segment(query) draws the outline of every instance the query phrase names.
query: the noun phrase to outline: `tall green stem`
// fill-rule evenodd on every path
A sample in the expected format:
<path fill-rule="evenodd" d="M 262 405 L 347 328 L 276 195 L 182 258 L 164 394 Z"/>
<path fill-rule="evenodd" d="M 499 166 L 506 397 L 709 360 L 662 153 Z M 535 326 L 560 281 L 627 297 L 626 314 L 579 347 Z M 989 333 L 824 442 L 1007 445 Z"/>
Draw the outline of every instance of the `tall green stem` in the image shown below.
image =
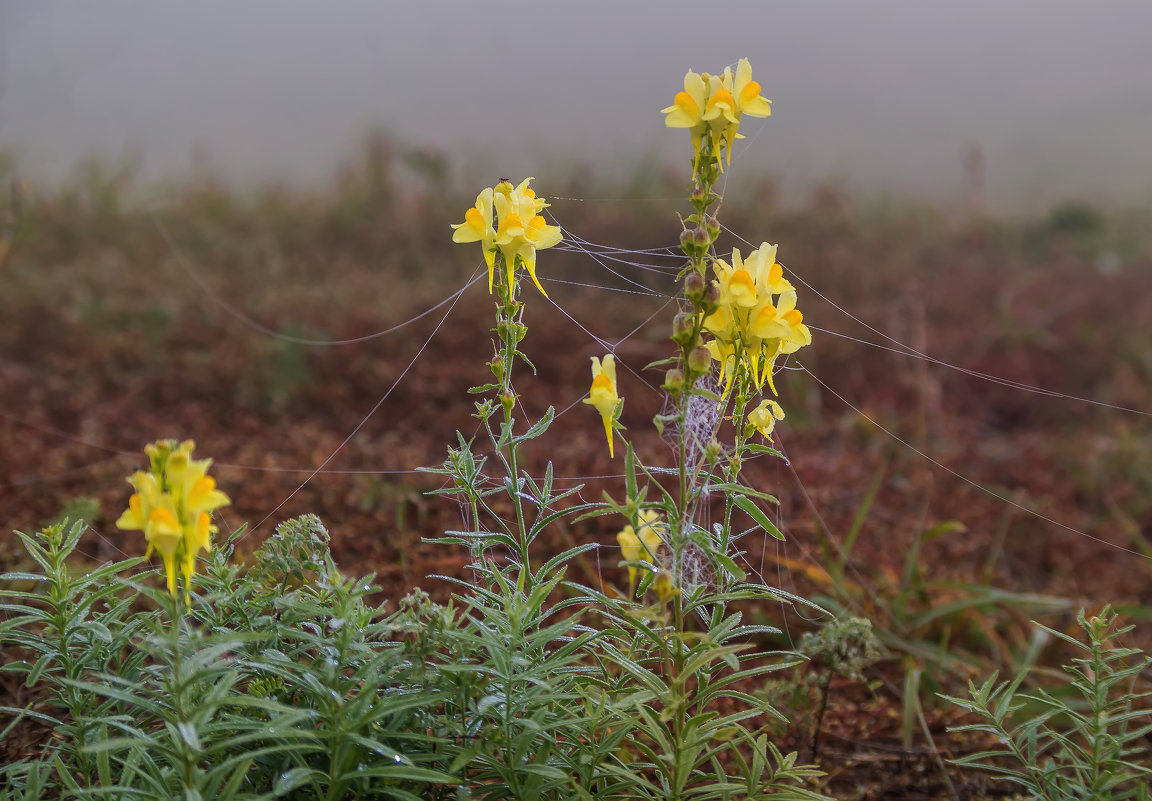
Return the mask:
<path fill-rule="evenodd" d="M 517 490 L 519 477 L 518 450 L 513 434 L 514 420 L 513 414 L 517 399 L 512 383 L 512 372 L 516 360 L 520 355 L 518 346 L 526 334 L 526 327 L 522 324 L 523 305 L 515 299 L 517 284 L 513 279 L 500 282 L 498 292 L 497 333 L 501 340 L 500 351 L 497 357 L 500 365 L 498 373 L 499 387 L 497 399 L 503 410 L 503 421 L 498 442 L 502 442 L 504 446 L 503 456 L 510 481 L 509 494 L 516 516 L 520 569 L 517 584 L 519 590 L 523 591 L 530 585 L 531 571 L 528 549 L 529 539 L 522 501 Z M 504 270 L 512 271 L 515 267 L 504 262 Z M 503 256 L 496 256 L 503 261 Z"/>

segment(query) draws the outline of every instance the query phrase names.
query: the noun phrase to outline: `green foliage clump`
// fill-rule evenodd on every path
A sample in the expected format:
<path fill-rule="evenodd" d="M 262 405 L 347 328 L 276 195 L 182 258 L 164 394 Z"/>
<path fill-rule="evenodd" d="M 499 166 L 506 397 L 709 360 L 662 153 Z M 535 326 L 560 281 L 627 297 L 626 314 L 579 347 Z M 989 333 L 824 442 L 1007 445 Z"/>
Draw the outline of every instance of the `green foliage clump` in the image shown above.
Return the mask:
<path fill-rule="evenodd" d="M 1046 801 L 1105 801 L 1149 798 L 1149 784 L 1152 780 L 1152 759 L 1146 740 L 1152 729 L 1152 709 L 1147 705 L 1152 693 L 1135 691 L 1138 677 L 1152 665 L 1152 659 L 1137 649 L 1108 645 L 1133 629 L 1118 625 L 1118 617 L 1108 606 L 1098 615 L 1088 618 L 1083 611 L 1076 618 L 1087 642 L 1043 625 L 1039 627 L 1080 653 L 1063 670 L 1070 676 L 1062 686 L 1025 693 L 1019 690 L 1028 673 L 1021 673 L 1013 680 L 998 683 L 996 673 L 980 684 L 969 683 L 969 698 L 944 697 L 980 720 L 952 730 L 992 735 L 1000 746 L 958 758 L 954 763 L 986 770 L 995 778 L 1020 785 L 1034 798 Z"/>
<path fill-rule="evenodd" d="M 390 614 L 370 602 L 371 580 L 346 578 L 335 569 L 320 520 L 310 516 L 284 524 L 255 556 L 256 570 L 232 562 L 229 544 L 214 551 L 203 582 L 204 595 L 189 607 L 132 572 L 139 558 L 73 577 L 66 563 L 86 526 L 57 524 L 36 535 L 19 535 L 41 572 L 3 575 L 8 586 L 0 593 L 8 616 L 0 630 L 0 646 L 34 656 L 4 666 L 47 695 L 50 713 L 8 708 L 10 730 L 25 716 L 50 725 L 56 734 L 39 755 L 4 766 L 8 798 L 40 797 L 44 793 L 80 798 L 105 797 L 113 787 L 125 797 L 170 798 L 409 798 L 431 783 L 453 783 L 455 778 L 436 769 L 438 738 L 427 734 L 422 717 L 440 701 L 436 694 L 418 691 L 427 666 L 415 663 Z"/>

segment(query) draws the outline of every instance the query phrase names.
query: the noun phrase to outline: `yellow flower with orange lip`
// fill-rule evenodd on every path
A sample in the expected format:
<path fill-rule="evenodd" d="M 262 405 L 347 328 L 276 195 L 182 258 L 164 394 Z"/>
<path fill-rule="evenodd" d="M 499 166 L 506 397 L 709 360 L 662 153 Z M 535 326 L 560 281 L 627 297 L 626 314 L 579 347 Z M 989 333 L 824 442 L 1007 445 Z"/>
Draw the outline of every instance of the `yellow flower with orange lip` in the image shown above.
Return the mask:
<path fill-rule="evenodd" d="M 672 105 L 663 109 L 662 113 L 666 114 L 665 121 L 666 127 L 689 129 L 694 152 L 693 162 L 694 166 L 699 158 L 704 136 L 709 127 L 703 116 L 708 102 L 709 88 L 705 78 L 690 69 L 684 78 L 684 90 L 676 94 Z"/>
<path fill-rule="evenodd" d="M 726 160 L 730 165 L 732 144 L 736 139 L 743 138 L 738 129 L 742 116 L 746 114 L 753 117 L 766 117 L 771 115 L 771 102 L 760 95 L 761 85 L 752 79 L 750 62 L 746 58 L 739 60 L 734 80 L 728 67 L 724 70 L 723 83 L 727 91 L 714 102 L 715 111 L 710 111 L 710 120 L 724 119 L 724 132 L 722 138 L 726 145 Z"/>
<path fill-rule="evenodd" d="M 768 441 L 772 441 L 772 433 L 777 422 L 784 419 L 785 415 L 781 405 L 774 400 L 764 399 L 747 417 L 748 423 L 761 433 Z"/>
<path fill-rule="evenodd" d="M 168 589 L 171 594 L 176 595 L 176 575 L 175 570 L 178 552 L 182 546 L 183 533 L 181 525 L 174 512 L 170 500 L 165 497 L 161 505 L 151 511 L 144 529 L 148 547 L 146 557 L 154 549 L 160 553 L 164 563 Z"/>
<path fill-rule="evenodd" d="M 621 548 L 622 560 L 629 563 L 644 562 L 656 564 L 659 548 L 663 541 L 662 532 L 665 527 L 659 514 L 651 510 L 641 510 L 638 515 L 639 532 L 630 523 L 617 533 L 617 539 Z M 635 586 L 638 568 L 630 564 L 628 568 L 630 588 Z"/>
<path fill-rule="evenodd" d="M 796 292 L 784 292 L 775 306 L 767 305 L 758 314 L 752 325 L 753 333 L 762 339 L 778 339 L 780 343 L 778 353 L 792 353 L 811 343 L 812 339 L 810 330 L 803 323 L 803 315 L 796 307 Z"/>
<path fill-rule="evenodd" d="M 496 232 L 493 227 L 493 189 L 487 187 L 477 195 L 476 204 L 465 213 L 465 222 L 453 225 L 453 241 L 458 243 L 481 242 L 485 261 L 488 268 L 489 292 L 491 293 L 493 285 Z"/>
<path fill-rule="evenodd" d="M 597 357 L 591 357 L 593 377 L 588 397 L 582 401 L 592 406 L 601 414 L 610 451 L 610 458 L 614 458 L 613 427 L 612 425 L 619 399 L 617 386 L 615 362 L 613 354 L 606 354 L 602 361 Z"/>
<path fill-rule="evenodd" d="M 680 594 L 679 588 L 675 584 L 671 574 L 666 570 L 661 570 L 656 575 L 652 583 L 652 586 L 656 593 L 660 603 L 664 605 Z"/>

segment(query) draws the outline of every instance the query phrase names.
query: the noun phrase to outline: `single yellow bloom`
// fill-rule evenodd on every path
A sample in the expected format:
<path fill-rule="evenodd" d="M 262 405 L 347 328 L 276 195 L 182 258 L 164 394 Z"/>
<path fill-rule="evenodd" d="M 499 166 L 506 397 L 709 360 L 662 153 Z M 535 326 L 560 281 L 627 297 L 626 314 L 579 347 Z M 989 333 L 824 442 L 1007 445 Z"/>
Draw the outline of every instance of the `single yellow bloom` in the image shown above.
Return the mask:
<path fill-rule="evenodd" d="M 159 470 L 154 470 L 160 479 L 164 489 L 169 490 L 182 485 L 189 469 L 194 469 L 191 454 L 195 447 L 194 440 L 185 440 L 175 447 L 171 447 L 172 441 L 158 443 L 157 453 L 159 454 L 160 464 Z"/>
<path fill-rule="evenodd" d="M 704 343 L 714 360 L 720 364 L 720 372 L 719 379 L 724 385 L 723 396 L 727 397 L 735 377 L 737 367 L 736 352 L 736 344 L 730 341 L 726 342 L 720 339 L 714 339 Z"/>
<path fill-rule="evenodd" d="M 180 523 L 168 503 L 151 511 L 145 529 L 145 536 L 148 542 L 147 557 L 153 549 L 160 553 L 164 563 L 167 580 L 167 586 L 171 594 L 176 595 L 176 576 L 175 572 L 177 553 L 182 541 L 182 534 Z"/>
<path fill-rule="evenodd" d="M 753 307 L 757 304 L 757 296 L 755 283 L 750 274 L 745 269 L 734 269 L 728 277 L 728 281 L 726 286 L 729 302 L 735 306 L 748 308 Z"/>
<path fill-rule="evenodd" d="M 137 490 L 129 499 L 129 507 L 117 521 L 116 525 L 125 530 L 145 530 L 149 516 L 154 508 L 159 505 L 162 493 L 159 482 L 153 474 L 142 471 L 137 471 L 126 480 Z"/>
<path fill-rule="evenodd" d="M 209 512 L 232 503 L 226 494 L 217 489 L 215 479 L 206 475 L 211 463 L 210 459 L 203 460 L 189 460 L 185 468 L 176 475 L 169 474 L 169 481 L 173 494 L 178 500 L 178 506 L 183 518 L 193 521 L 200 512 Z"/>
<path fill-rule="evenodd" d="M 194 523 L 184 526 L 182 534 L 183 554 L 181 566 L 185 581 L 185 588 L 190 586 L 192 576 L 195 570 L 195 560 L 200 550 L 211 552 L 211 535 L 217 531 L 217 527 L 211 524 L 209 514 L 203 511 L 196 516 Z"/>
<path fill-rule="evenodd" d="M 794 286 L 783 277 L 783 267 L 775 262 L 778 246 L 763 242 L 760 247 L 750 253 L 747 259 L 740 260 L 738 248 L 733 250 L 733 261 L 754 276 L 759 300 L 767 300 L 769 295 L 795 291 Z"/>
<path fill-rule="evenodd" d="M 548 225 L 544 217 L 538 214 L 530 220 L 524 229 L 524 242 L 521 246 L 519 254 L 535 285 L 546 298 L 547 294 L 537 278 L 535 269 L 536 263 L 536 251 L 554 246 L 562 240 L 562 234 L 559 226 Z"/>
<path fill-rule="evenodd" d="M 674 583 L 670 573 L 666 570 L 662 570 L 656 574 L 655 578 L 652 583 L 653 590 L 654 589 L 661 604 L 665 605 L 679 594 L 679 589 Z"/>
<path fill-rule="evenodd" d="M 752 330 L 756 336 L 766 339 L 780 339 L 779 353 L 792 353 L 811 343 L 812 339 L 810 330 L 803 323 L 803 314 L 795 308 L 796 292 L 784 292 L 776 306 L 768 305 L 761 309 L 752 323 Z"/>
<path fill-rule="evenodd" d="M 775 401 L 764 399 L 748 416 L 748 422 L 753 426 L 770 442 L 772 441 L 772 433 L 777 422 L 784 419 L 785 415 L 781 405 Z"/>
<path fill-rule="evenodd" d="M 737 321 L 732 312 L 730 300 L 727 296 L 726 287 L 722 282 L 714 282 L 720 289 L 720 300 L 715 311 L 704 319 L 704 329 L 710 333 L 728 343 L 734 342 L 738 335 Z"/>
<path fill-rule="evenodd" d="M 666 127 L 679 128 L 689 128 L 694 153 L 693 164 L 695 165 L 699 159 L 703 138 L 709 127 L 703 116 L 708 97 L 708 85 L 701 75 L 689 69 L 684 80 L 684 90 L 676 94 L 672 105 L 661 111 L 666 114 L 665 121 Z"/>
<path fill-rule="evenodd" d="M 727 160 L 730 165 L 732 143 L 743 136 L 737 132 L 743 114 L 755 117 L 768 117 L 771 113 L 770 101 L 760 95 L 760 84 L 751 78 L 751 68 L 747 58 L 739 60 L 734 81 L 729 70 L 725 69 L 725 78 L 732 91 L 732 102 L 731 113 L 725 117 L 727 123 L 724 134 L 724 139 L 727 145 Z"/>
<path fill-rule="evenodd" d="M 663 526 L 660 514 L 651 510 L 641 510 L 638 515 L 639 533 L 630 525 L 626 525 L 616 536 L 620 545 L 623 561 L 631 563 L 642 561 L 656 564 L 659 548 L 663 541 L 660 533 Z M 630 587 L 634 587 L 636 583 L 637 567 L 628 566 Z"/>
<path fill-rule="evenodd" d="M 484 188 L 477 197 L 476 204 L 465 213 L 465 222 L 453 225 L 453 242 L 465 243 L 478 241 L 482 242 L 484 256 L 488 271 L 490 294 L 493 286 L 496 231 L 493 227 L 493 188 Z"/>
<path fill-rule="evenodd" d="M 144 510 L 141 495 L 138 493 L 134 493 L 130 496 L 129 503 L 129 507 L 122 514 L 116 523 L 117 527 L 127 530 L 143 530 L 147 516 Z"/>
<path fill-rule="evenodd" d="M 613 354 L 606 354 L 602 361 L 596 357 L 591 357 L 593 377 L 588 398 L 584 399 L 584 403 L 591 405 L 601 414 L 610 451 L 610 458 L 614 458 L 613 431 L 612 425 L 619 398 L 617 386 L 615 362 Z"/>
<path fill-rule="evenodd" d="M 738 61 L 733 90 L 733 94 L 738 114 L 745 114 L 755 117 L 766 117 L 771 115 L 771 101 L 760 95 L 761 88 L 760 84 L 752 79 L 752 71 L 748 59 L 744 58 Z"/>

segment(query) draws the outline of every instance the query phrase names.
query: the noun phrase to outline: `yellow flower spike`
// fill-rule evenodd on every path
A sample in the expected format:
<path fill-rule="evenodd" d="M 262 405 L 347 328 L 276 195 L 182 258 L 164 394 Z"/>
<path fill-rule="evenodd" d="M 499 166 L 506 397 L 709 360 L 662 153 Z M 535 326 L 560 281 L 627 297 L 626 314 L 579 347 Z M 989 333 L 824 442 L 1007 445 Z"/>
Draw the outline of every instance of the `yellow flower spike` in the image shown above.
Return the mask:
<path fill-rule="evenodd" d="M 773 441 L 771 435 L 777 422 L 784 419 L 785 415 L 781 405 L 775 401 L 764 399 L 748 416 L 747 421 L 766 438 L 769 442 Z"/>
<path fill-rule="evenodd" d="M 215 480 L 207 475 L 211 459 L 195 460 L 190 457 L 195 445 L 191 439 L 177 445 L 174 440 L 162 440 L 145 447 L 150 463 L 150 471 L 137 471 L 127 479 L 135 490 L 126 509 L 117 521 L 118 526 L 126 530 L 143 530 L 147 544 L 146 557 L 156 550 L 163 558 L 169 591 L 175 596 L 177 566 L 184 575 L 186 598 L 191 600 L 188 591 L 195 568 L 195 559 L 199 551 L 211 549 L 211 534 L 217 530 L 210 522 L 210 512 L 231 503 L 227 495 L 217 489 Z"/>
<path fill-rule="evenodd" d="M 684 90 L 676 94 L 673 104 L 663 110 L 666 127 L 690 128 L 693 147 L 694 176 L 698 166 L 704 136 L 709 135 L 712 145 L 712 154 L 720 171 L 724 170 L 725 161 L 730 165 L 732 145 L 736 139 L 743 138 L 737 130 L 742 116 L 766 117 L 771 114 L 771 102 L 760 95 L 761 85 L 752 79 L 752 72 L 748 59 L 740 59 L 734 76 L 729 66 L 720 75 L 698 74 L 690 70 L 685 77 Z"/>
<path fill-rule="evenodd" d="M 536 263 L 536 251 L 552 247 L 562 241 L 562 232 L 559 226 L 551 225 L 538 213 L 549 205 L 529 187 L 531 176 L 514 188 L 510 182 L 502 182 L 493 190 L 492 201 L 498 221 L 492 244 L 500 250 L 503 258 L 509 293 L 514 291 L 517 260 L 527 269 L 536 287 L 547 297 L 535 271 Z M 490 292 L 491 288 L 492 269 L 490 265 Z"/>
<path fill-rule="evenodd" d="M 591 405 L 599 412 L 602 418 L 610 451 L 610 458 L 614 458 L 613 421 L 619 398 L 617 386 L 615 362 L 613 354 L 608 354 L 603 357 L 603 361 L 596 357 L 591 357 L 593 377 L 588 398 L 583 399 L 584 403 Z"/>

